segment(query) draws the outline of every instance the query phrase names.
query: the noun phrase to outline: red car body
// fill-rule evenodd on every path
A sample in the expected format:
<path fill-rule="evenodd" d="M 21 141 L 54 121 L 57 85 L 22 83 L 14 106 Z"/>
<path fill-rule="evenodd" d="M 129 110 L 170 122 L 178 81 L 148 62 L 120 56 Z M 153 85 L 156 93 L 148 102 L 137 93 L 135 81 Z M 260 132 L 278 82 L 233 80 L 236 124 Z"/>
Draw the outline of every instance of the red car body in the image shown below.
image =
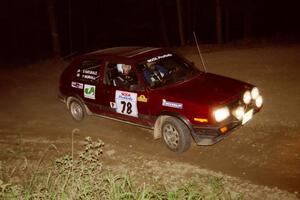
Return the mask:
<path fill-rule="evenodd" d="M 189 148 L 189 139 L 185 139 L 191 136 L 198 145 L 212 145 L 252 118 L 252 115 L 260 110 L 262 106 L 262 98 L 256 87 L 248 83 L 210 73 L 206 73 L 199 70 L 189 61 L 170 50 L 161 48 L 139 47 L 118 47 L 96 51 L 76 57 L 62 74 L 60 80 L 60 99 L 67 104 L 74 119 L 81 120 L 85 114 L 100 116 L 148 128 L 154 129 L 154 137 L 158 138 L 163 135 L 165 140 L 168 140 L 168 133 L 174 129 L 175 135 L 170 134 L 170 145 L 166 141 L 169 148 L 174 151 L 183 152 Z M 128 86 L 116 85 L 111 71 L 120 69 L 124 72 L 124 65 L 129 65 L 135 83 Z M 146 79 L 146 73 L 142 70 L 150 69 L 157 72 L 157 68 L 153 68 L 154 64 L 163 64 L 167 72 L 157 78 Z M 173 121 L 167 120 L 171 126 L 167 127 L 165 120 L 172 117 Z M 218 108 L 225 108 L 219 112 L 220 116 L 215 113 Z M 170 76 L 171 78 L 162 81 L 162 76 Z M 155 82 L 156 86 L 151 86 L 152 82 L 148 84 L 149 80 Z M 189 133 L 175 134 L 182 131 Z M 72 101 L 76 104 L 71 108 Z M 239 108 L 240 114 L 235 114 Z M 247 112 L 249 116 L 245 119 Z M 183 144 L 179 143 L 183 140 Z"/>

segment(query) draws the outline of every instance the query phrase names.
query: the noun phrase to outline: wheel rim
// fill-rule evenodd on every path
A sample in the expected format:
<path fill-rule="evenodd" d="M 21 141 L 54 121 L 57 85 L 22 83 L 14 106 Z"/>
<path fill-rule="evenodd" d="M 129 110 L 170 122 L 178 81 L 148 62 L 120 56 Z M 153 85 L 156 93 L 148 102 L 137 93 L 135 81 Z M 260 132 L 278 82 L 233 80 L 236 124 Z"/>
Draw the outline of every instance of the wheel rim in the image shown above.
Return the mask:
<path fill-rule="evenodd" d="M 170 124 L 166 124 L 163 128 L 163 133 L 164 139 L 168 146 L 172 149 L 177 149 L 179 142 L 179 134 L 177 130 L 174 126 Z"/>
<path fill-rule="evenodd" d="M 72 102 L 70 106 L 70 110 L 72 115 L 74 119 L 79 120 L 81 120 L 83 116 L 83 110 L 81 106 L 82 105 L 80 105 L 76 102 Z"/>

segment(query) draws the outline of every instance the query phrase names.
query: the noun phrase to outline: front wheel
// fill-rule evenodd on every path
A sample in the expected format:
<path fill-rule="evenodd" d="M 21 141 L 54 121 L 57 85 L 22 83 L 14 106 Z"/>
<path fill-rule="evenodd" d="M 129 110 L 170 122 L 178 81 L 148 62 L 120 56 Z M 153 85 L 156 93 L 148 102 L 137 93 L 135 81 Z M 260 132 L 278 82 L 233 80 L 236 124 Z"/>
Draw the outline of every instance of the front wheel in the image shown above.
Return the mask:
<path fill-rule="evenodd" d="M 70 103 L 69 107 L 70 113 L 72 117 L 75 121 L 79 121 L 83 120 L 83 119 L 85 115 L 85 110 L 82 104 L 77 100 L 72 100 Z"/>
<path fill-rule="evenodd" d="M 174 117 L 167 117 L 162 123 L 162 129 L 161 127 L 163 137 L 166 144 L 169 149 L 175 152 L 181 153 L 186 151 L 189 149 L 191 142 L 191 137 L 189 128 L 181 121 L 178 119 Z"/>

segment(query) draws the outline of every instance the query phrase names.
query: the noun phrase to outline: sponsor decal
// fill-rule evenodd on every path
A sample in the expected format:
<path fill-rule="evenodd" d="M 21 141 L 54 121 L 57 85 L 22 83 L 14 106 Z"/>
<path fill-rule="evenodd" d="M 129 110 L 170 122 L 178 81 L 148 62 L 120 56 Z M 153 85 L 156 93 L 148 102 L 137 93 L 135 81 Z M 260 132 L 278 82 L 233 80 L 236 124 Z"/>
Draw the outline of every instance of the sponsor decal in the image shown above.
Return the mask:
<path fill-rule="evenodd" d="M 115 96 L 115 100 L 116 112 L 119 113 L 126 115 L 132 116 L 134 117 L 138 117 L 137 102 L 137 93 L 128 92 L 124 91 L 116 90 Z"/>
<path fill-rule="evenodd" d="M 92 85 L 84 84 L 84 97 L 87 98 L 91 99 L 95 99 L 96 86 Z"/>
<path fill-rule="evenodd" d="M 75 82 L 71 82 L 71 87 L 81 89 L 83 89 L 83 83 Z"/>
<path fill-rule="evenodd" d="M 110 107 L 114 109 L 116 109 L 116 103 L 114 102 L 110 102 Z"/>
<path fill-rule="evenodd" d="M 153 62 L 163 58 L 170 57 L 173 55 L 169 53 L 170 54 L 165 54 L 161 56 L 157 56 L 147 60 L 148 64 L 150 62 Z"/>
<path fill-rule="evenodd" d="M 166 107 L 170 107 L 174 108 L 181 109 L 183 108 L 183 104 L 181 103 L 174 102 L 168 101 L 164 99 L 162 101 L 162 105 Z"/>
<path fill-rule="evenodd" d="M 98 72 L 93 70 L 89 70 L 83 69 L 84 70 L 77 69 L 77 71 L 76 76 L 79 77 L 90 80 L 96 80 L 97 78 Z"/>
<path fill-rule="evenodd" d="M 145 102 L 145 104 L 148 100 L 144 95 L 140 95 L 137 100 L 137 101 L 141 102 Z"/>
<path fill-rule="evenodd" d="M 121 99 L 119 100 L 134 101 L 134 97 L 135 95 L 135 100 L 137 95 L 135 94 L 137 93 L 134 93 L 122 91 L 117 90 L 116 93 L 116 98 Z"/>
<path fill-rule="evenodd" d="M 96 80 L 96 77 L 92 75 L 86 75 L 84 74 L 83 73 L 82 78 L 92 80 Z"/>
<path fill-rule="evenodd" d="M 98 73 L 96 72 L 98 71 L 86 70 L 84 68 L 83 73 L 86 74 L 93 75 L 97 76 Z"/>

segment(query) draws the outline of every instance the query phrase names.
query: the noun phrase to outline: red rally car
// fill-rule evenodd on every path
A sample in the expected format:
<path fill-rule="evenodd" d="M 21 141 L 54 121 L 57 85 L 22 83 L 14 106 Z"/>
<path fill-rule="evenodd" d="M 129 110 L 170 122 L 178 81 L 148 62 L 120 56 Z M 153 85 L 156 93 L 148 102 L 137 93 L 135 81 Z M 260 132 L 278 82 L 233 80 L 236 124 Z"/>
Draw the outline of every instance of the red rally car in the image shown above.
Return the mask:
<path fill-rule="evenodd" d="M 177 152 L 185 152 L 190 146 L 192 137 L 198 145 L 211 145 L 221 140 L 230 133 L 250 120 L 262 107 L 263 99 L 257 87 L 244 82 L 210 73 L 203 72 L 196 68 L 193 63 L 170 50 L 162 48 L 140 47 L 117 47 L 97 51 L 85 54 L 74 59 L 61 75 L 59 87 L 60 91 L 59 97 L 66 105 L 74 119 L 79 121 L 83 119 L 85 115 L 95 115 L 147 128 L 154 129 L 154 139 L 162 137 L 170 150 Z"/>

